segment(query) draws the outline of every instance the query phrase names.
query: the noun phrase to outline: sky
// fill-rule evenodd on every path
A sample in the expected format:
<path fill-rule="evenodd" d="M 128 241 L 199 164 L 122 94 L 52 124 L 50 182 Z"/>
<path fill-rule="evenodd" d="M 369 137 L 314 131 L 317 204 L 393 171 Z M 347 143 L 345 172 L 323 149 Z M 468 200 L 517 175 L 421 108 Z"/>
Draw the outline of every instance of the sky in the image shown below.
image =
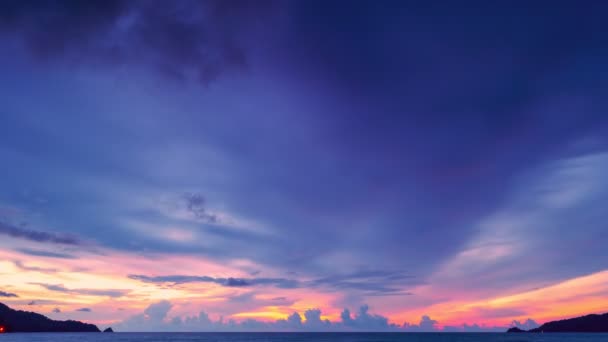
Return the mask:
<path fill-rule="evenodd" d="M 54 319 L 76 319 L 123 331 L 386 331 L 500 331 L 510 326 L 531 327 L 550 320 L 608 311 L 608 211 L 608 135 L 607 2 L 598 1 L 458 1 L 138 1 L 6 0 L 0 6 L 0 301 L 16 309 L 40 312 Z"/>

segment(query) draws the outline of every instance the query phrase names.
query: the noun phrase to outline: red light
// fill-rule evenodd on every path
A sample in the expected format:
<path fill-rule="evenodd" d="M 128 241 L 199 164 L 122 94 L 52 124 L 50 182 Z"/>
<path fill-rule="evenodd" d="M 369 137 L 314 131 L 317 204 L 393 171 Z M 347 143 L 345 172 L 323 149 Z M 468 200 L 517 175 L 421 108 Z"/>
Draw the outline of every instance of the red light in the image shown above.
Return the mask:
<path fill-rule="evenodd" d="M 4 333 L 5 329 L 3 326 L 0 326 L 0 333 Z"/>

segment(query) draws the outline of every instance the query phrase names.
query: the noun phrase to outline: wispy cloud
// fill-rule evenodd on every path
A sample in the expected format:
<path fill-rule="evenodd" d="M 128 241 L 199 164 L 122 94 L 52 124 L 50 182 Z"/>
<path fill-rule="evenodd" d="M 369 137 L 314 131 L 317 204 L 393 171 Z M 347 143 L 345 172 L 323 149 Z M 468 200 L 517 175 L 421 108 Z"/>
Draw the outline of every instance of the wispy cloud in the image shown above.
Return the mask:
<path fill-rule="evenodd" d="M 0 297 L 9 298 L 18 298 L 19 296 L 17 294 L 3 291 L 0 290 Z"/>
<path fill-rule="evenodd" d="M 349 290 L 360 291 L 371 296 L 410 295 L 413 293 L 403 290 L 402 286 L 407 285 L 412 285 L 422 283 L 416 277 L 400 272 L 376 271 L 361 271 L 350 274 L 338 275 L 303 281 L 294 279 L 284 278 L 235 278 L 231 277 L 227 278 L 219 278 L 208 276 L 173 275 L 163 276 L 129 275 L 130 280 L 131 279 L 149 283 L 167 283 L 178 284 L 202 282 L 203 283 L 214 283 L 222 286 L 229 287 L 270 286 L 284 289 L 307 288 L 327 288 L 335 291 L 342 290 Z"/>
<path fill-rule="evenodd" d="M 168 283 L 179 284 L 200 282 L 205 283 L 213 283 L 227 287 L 244 287 L 260 285 L 266 285 L 275 286 L 279 288 L 295 288 L 299 287 L 298 282 L 294 280 L 281 278 L 236 278 L 230 277 L 226 278 L 206 276 L 194 276 L 180 275 L 158 276 L 133 275 L 127 276 L 131 279 L 149 283 Z"/>
<path fill-rule="evenodd" d="M 39 250 L 27 248 L 18 248 L 17 251 L 24 254 L 35 256 L 52 258 L 69 259 L 77 259 L 77 257 L 73 255 L 64 253 L 50 251 L 44 250 Z"/>
<path fill-rule="evenodd" d="M 74 245 L 78 245 L 82 243 L 76 238 L 70 236 L 57 234 L 53 233 L 30 229 L 25 227 L 20 227 L 4 222 L 0 221 L 0 234 L 7 235 L 11 237 L 24 239 L 37 242 L 45 242 L 57 244 Z"/>
<path fill-rule="evenodd" d="M 121 297 L 125 295 L 129 292 L 128 290 L 108 289 L 69 289 L 59 284 L 56 285 L 52 284 L 36 283 L 32 284 L 38 285 L 50 291 L 60 292 L 67 293 L 90 296 L 105 296 L 115 298 Z"/>
<path fill-rule="evenodd" d="M 55 268 L 46 268 L 33 266 L 29 266 L 25 265 L 22 261 L 18 260 L 14 261 L 15 266 L 21 270 L 25 271 L 29 271 L 45 273 L 55 273 L 59 270 Z"/>

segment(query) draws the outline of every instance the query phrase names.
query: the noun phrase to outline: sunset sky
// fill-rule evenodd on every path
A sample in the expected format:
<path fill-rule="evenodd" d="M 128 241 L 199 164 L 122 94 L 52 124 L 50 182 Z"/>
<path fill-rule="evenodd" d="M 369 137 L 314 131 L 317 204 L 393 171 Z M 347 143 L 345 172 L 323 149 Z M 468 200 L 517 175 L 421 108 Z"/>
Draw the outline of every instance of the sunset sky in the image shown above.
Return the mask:
<path fill-rule="evenodd" d="M 524 327 L 560 318 L 608 311 L 608 20 L 608 1 L 516 1 L 228 1 L 0 0 L 0 301 L 14 308 L 42 313 L 54 319 L 76 319 L 123 331 L 284 330 L 353 330 L 454 331 L 503 330 L 516 320 Z"/>

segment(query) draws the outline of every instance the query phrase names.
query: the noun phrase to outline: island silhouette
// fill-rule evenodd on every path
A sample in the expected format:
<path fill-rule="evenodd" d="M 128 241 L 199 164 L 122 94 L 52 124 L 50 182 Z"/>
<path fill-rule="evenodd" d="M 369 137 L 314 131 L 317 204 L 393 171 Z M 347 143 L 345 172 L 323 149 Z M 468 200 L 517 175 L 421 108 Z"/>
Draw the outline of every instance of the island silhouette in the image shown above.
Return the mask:
<path fill-rule="evenodd" d="M 12 309 L 4 304 L 0 302 L 0 333 L 23 332 L 100 332 L 99 328 L 92 324 L 71 320 L 63 321 L 53 320 L 43 315 L 37 313 Z"/>
<path fill-rule="evenodd" d="M 526 331 L 516 327 L 511 328 L 506 332 L 513 333 L 576 333 L 574 332 L 583 333 L 608 333 L 608 313 L 602 314 L 593 314 L 567 319 L 548 322 L 543 324 L 539 327 L 532 329 Z"/>

